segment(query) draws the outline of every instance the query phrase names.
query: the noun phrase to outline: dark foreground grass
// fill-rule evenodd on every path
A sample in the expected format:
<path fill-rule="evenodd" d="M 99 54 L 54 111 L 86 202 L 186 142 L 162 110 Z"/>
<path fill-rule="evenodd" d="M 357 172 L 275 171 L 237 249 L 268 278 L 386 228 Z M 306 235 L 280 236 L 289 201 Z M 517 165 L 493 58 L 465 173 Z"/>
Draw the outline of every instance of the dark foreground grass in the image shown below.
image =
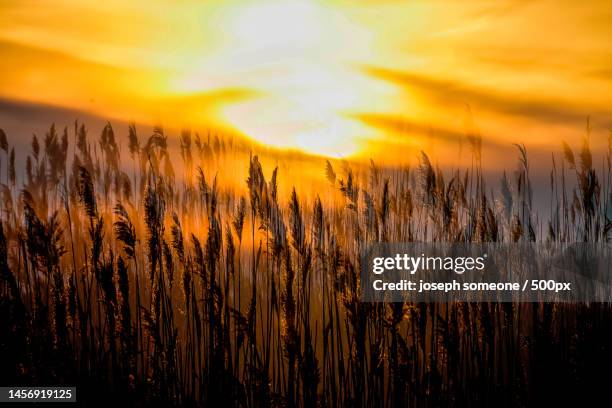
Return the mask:
<path fill-rule="evenodd" d="M 565 145 L 562 158 L 552 162 L 549 187 L 550 211 L 544 219 L 534 208 L 526 148 L 518 146 L 519 168 L 503 176 L 499 186 L 486 186 L 479 162 L 479 142 L 473 141 L 474 166 L 442 172 L 423 152 L 415 169 L 386 167 L 324 163 L 320 175 L 327 178 L 329 189 L 305 201 L 289 186 L 278 186 L 278 167 L 266 179 L 260 160 L 237 142 L 182 133 L 179 152 L 173 153 L 161 128 L 142 141 L 132 125 L 127 137 L 128 152 L 122 152 L 109 124 L 93 146 L 84 126 L 75 126 L 74 131 L 50 129 L 41 143 L 35 136 L 24 169 L 18 169 L 3 131 L 0 136 L 6 170 L 2 170 L 2 224 L 0 230 L 0 384 L 5 385 L 76 385 L 79 402 L 100 406 L 117 401 L 137 406 L 305 406 L 508 406 L 585 404 L 607 393 L 612 374 L 612 308 L 606 304 L 413 303 L 373 304 L 360 302 L 359 253 L 370 242 L 611 242 L 611 146 L 600 169 L 593 162 L 587 138 L 577 156 Z M 220 185 L 217 172 L 248 171 L 243 188 Z M 174 175 L 180 161 L 183 177 Z"/>

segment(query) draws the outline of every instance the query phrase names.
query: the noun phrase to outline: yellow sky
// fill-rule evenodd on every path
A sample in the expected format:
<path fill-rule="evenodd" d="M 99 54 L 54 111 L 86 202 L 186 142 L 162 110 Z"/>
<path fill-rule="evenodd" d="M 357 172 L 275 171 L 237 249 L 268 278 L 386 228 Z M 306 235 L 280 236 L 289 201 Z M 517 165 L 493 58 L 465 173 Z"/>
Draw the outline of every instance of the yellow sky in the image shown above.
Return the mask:
<path fill-rule="evenodd" d="M 454 142 L 476 128 L 491 146 L 506 146 L 513 142 L 525 142 L 538 149 L 581 134 L 587 115 L 591 115 L 594 131 L 602 133 L 612 127 L 612 4 L 609 0 L 575 1 L 384 1 L 312 1 L 290 0 L 248 1 L 166 1 L 0 0 L 0 98 L 8 102 L 49 105 L 80 110 L 106 118 L 195 127 L 210 125 L 228 128 L 270 145 L 339 157 L 376 151 L 393 156 L 400 146 L 428 147 L 432 140 Z"/>

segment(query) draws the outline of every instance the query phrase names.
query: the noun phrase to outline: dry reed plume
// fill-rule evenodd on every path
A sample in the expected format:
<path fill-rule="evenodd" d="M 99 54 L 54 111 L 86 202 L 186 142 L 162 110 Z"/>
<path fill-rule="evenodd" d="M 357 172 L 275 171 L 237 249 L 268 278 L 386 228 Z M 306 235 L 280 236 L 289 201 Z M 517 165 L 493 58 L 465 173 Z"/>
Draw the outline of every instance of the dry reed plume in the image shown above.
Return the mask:
<path fill-rule="evenodd" d="M 75 127 L 58 132 L 53 125 L 41 141 L 33 137 L 24 170 L 15 168 L 15 150 L 0 131 L 2 208 L 0 235 L 0 345 L 2 385 L 77 385 L 79 399 L 94 404 L 123 400 L 132 405 L 205 406 L 215 403 L 237 406 L 439 406 L 490 405 L 515 406 L 559 402 L 582 402 L 607 388 L 612 360 L 612 308 L 603 304 L 433 304 L 415 303 L 373 304 L 360 302 L 359 254 L 370 242 L 511 242 L 515 241 L 608 242 L 612 239 L 612 135 L 602 168 L 594 163 L 587 136 L 577 155 L 565 144 L 562 157 L 554 155 L 550 175 L 550 213 L 545 220 L 535 209 L 527 149 L 517 144 L 518 166 L 515 172 L 504 173 L 499 187 L 486 185 L 480 163 L 480 140 L 470 137 L 475 166 L 442 172 L 424 152 L 415 168 L 321 162 L 321 178 L 326 178 L 330 190 L 306 201 L 290 186 L 278 185 L 279 169 L 264 169 L 261 161 L 237 142 L 184 132 L 179 136 L 181 165 L 164 130 L 156 127 L 150 137 L 142 138 L 133 124 L 129 126 L 126 154 L 109 123 L 95 143 L 83 124 Z M 248 172 L 243 191 L 220 184 L 217 177 L 227 157 L 239 157 L 237 166 Z M 558 393 L 572 388 L 572 395 Z"/>

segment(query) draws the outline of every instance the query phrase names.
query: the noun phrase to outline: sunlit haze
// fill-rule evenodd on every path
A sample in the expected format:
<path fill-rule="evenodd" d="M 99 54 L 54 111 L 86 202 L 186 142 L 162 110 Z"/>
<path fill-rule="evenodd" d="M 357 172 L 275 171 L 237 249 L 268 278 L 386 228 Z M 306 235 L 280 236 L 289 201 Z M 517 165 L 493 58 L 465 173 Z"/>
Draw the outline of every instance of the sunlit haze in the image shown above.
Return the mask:
<path fill-rule="evenodd" d="M 581 135 L 589 114 L 595 135 L 604 134 L 612 125 L 610 98 L 612 94 L 612 4 L 608 1 L 488 1 L 466 2 L 442 1 L 311 1 L 289 0 L 251 1 L 78 1 L 74 0 L 38 1 L 0 1 L 0 97 L 9 103 L 46 105 L 81 111 L 108 119 L 134 120 L 139 123 L 197 127 L 213 126 L 238 133 L 268 145 L 337 157 L 386 151 L 391 160 L 395 146 L 427 147 L 432 139 L 453 143 L 475 128 L 492 147 L 527 141 L 533 148 L 557 146 L 559 139 Z"/>

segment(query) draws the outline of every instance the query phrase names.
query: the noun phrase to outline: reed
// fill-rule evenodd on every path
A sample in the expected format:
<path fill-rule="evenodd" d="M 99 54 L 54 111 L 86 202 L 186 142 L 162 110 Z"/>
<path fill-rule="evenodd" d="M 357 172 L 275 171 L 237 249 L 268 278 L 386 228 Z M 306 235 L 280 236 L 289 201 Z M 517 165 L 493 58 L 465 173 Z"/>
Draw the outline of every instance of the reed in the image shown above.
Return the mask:
<path fill-rule="evenodd" d="M 415 168 L 345 162 L 343 167 L 328 160 L 321 162 L 321 177 L 329 187 L 310 198 L 281 182 L 283 165 L 268 170 L 246 145 L 216 135 L 181 132 L 176 158 L 170 139 L 159 126 L 142 145 L 134 123 L 127 130 L 127 156 L 110 123 L 105 126 L 95 145 L 84 124 L 74 124 L 74 149 L 69 144 L 69 131 L 49 127 L 42 147 L 35 135 L 23 170 L 15 167 L 15 149 L 1 130 L 0 145 L 7 163 L 0 228 L 0 350 L 2 361 L 1 384 L 77 384 L 80 399 L 97 403 L 126 400 L 135 405 L 204 406 L 220 403 L 235 406 L 434 406 L 494 405 L 511 406 L 570 401 L 552 390 L 571 386 L 579 400 L 603 392 L 612 359 L 612 311 L 608 305 L 565 304 L 421 303 L 368 304 L 360 301 L 359 253 L 372 242 L 609 242 L 612 238 L 612 134 L 600 169 L 590 150 L 590 128 L 577 155 L 564 143 L 560 155 L 553 154 L 550 175 L 550 214 L 541 214 L 535 209 L 527 148 L 518 144 L 518 169 L 503 173 L 499 186 L 487 186 L 483 177 L 480 135 L 469 135 L 474 164 L 469 168 L 440 170 L 423 151 Z M 240 188 L 218 180 L 229 162 L 248 175 Z M 14 189 L 21 189 L 20 200 L 13 203 Z"/>

